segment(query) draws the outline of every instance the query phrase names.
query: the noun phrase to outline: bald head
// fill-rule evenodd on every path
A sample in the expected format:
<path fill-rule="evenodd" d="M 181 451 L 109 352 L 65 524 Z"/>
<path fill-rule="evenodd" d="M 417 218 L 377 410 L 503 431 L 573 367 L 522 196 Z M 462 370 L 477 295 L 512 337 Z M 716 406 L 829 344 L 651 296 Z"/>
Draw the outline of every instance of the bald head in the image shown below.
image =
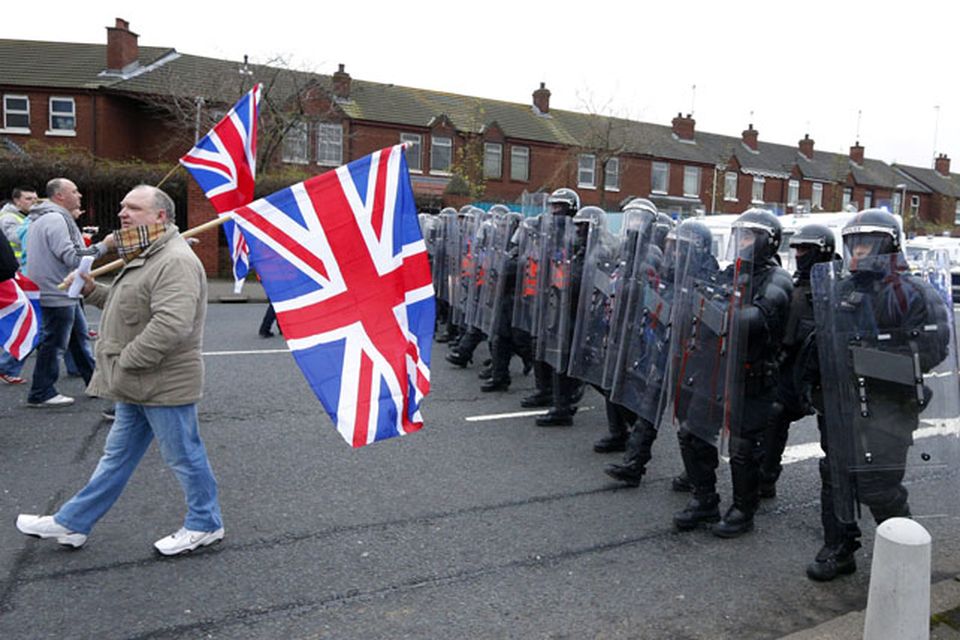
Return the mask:
<path fill-rule="evenodd" d="M 49 200 L 59 205 L 68 211 L 72 211 L 80 208 L 82 195 L 75 184 L 69 179 L 58 177 L 49 181 L 46 186 L 46 194 Z"/>
<path fill-rule="evenodd" d="M 123 199 L 119 216 L 122 228 L 124 228 L 170 222 L 174 219 L 175 206 L 171 198 L 164 191 L 149 185 L 139 185 L 130 191 Z"/>

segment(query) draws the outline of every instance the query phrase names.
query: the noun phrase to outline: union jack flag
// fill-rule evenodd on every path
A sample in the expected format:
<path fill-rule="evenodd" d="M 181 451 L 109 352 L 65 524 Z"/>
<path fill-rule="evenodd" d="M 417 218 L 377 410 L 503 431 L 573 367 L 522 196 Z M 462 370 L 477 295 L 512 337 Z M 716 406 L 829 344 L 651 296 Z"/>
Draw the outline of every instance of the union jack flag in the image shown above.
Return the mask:
<path fill-rule="evenodd" d="M 220 215 L 253 201 L 256 170 L 258 108 L 261 92 L 261 85 L 257 84 L 235 104 L 233 108 L 186 154 L 179 161 L 191 174 Z M 224 228 L 233 261 L 237 293 L 249 269 L 249 251 L 243 235 L 232 222 L 226 222 Z"/>
<path fill-rule="evenodd" d="M 40 295 L 38 286 L 18 272 L 14 278 L 0 282 L 0 346 L 18 360 L 23 360 L 33 349 L 39 340 L 40 316 Z"/>
<path fill-rule="evenodd" d="M 278 324 L 301 369 L 343 438 L 354 447 L 419 430 L 423 424 L 419 406 L 431 387 L 429 366 L 435 316 L 434 294 L 426 248 L 420 229 L 402 145 L 387 148 L 237 209 L 232 214 L 246 234 L 252 262 L 277 313 Z"/>

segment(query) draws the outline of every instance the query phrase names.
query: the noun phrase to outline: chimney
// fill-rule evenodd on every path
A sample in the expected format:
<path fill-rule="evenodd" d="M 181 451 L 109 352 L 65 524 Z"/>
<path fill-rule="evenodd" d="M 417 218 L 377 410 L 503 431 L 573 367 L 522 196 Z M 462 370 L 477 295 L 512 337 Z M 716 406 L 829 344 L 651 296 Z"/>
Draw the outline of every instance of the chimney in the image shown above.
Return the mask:
<path fill-rule="evenodd" d="M 333 92 L 336 97 L 341 99 L 345 99 L 349 98 L 351 85 L 351 77 L 345 70 L 345 65 L 341 62 L 338 66 L 338 70 L 333 75 Z"/>
<path fill-rule="evenodd" d="M 107 69 L 117 71 L 122 70 L 137 61 L 139 56 L 138 39 L 139 35 L 129 30 L 129 23 L 121 18 L 116 18 L 116 27 L 107 27 Z"/>
<path fill-rule="evenodd" d="M 758 151 L 758 131 L 754 129 L 752 123 L 748 125 L 748 130 L 742 131 L 742 143 L 752 151 Z"/>
<path fill-rule="evenodd" d="M 810 139 L 809 134 L 805 134 L 804 138 L 798 142 L 800 153 L 809 160 L 813 160 L 814 154 L 814 140 Z"/>
<path fill-rule="evenodd" d="M 547 114 L 549 111 L 549 102 L 551 93 L 545 86 L 545 82 L 541 82 L 539 88 L 533 92 L 533 105 L 540 114 Z"/>
<path fill-rule="evenodd" d="M 945 177 L 949 177 L 950 173 L 950 158 L 945 154 L 939 154 L 935 160 L 935 168 L 936 172 Z"/>
<path fill-rule="evenodd" d="M 695 122 L 690 113 L 683 117 L 682 113 L 678 113 L 677 117 L 672 120 L 673 134 L 678 138 L 682 140 L 688 140 L 692 141 L 694 137 Z"/>
<path fill-rule="evenodd" d="M 854 163 L 858 165 L 862 165 L 864 161 L 864 147 L 861 146 L 858 140 L 850 149 L 850 158 Z"/>

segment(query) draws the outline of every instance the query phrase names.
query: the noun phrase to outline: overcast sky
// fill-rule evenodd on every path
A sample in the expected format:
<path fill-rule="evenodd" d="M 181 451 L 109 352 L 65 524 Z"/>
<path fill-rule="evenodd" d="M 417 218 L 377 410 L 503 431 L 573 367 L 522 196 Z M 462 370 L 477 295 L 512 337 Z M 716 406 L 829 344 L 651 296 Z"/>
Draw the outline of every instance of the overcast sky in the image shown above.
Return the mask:
<path fill-rule="evenodd" d="M 0 29 L 4 38 L 104 43 L 116 16 L 128 20 L 141 45 L 174 47 L 182 53 L 260 62 L 283 55 L 297 67 L 329 74 L 342 62 L 354 78 L 526 103 L 541 81 L 552 91 L 552 108 L 599 112 L 667 125 L 678 112 L 693 112 L 698 130 L 736 136 L 752 122 L 763 141 L 794 145 L 808 132 L 820 150 L 846 153 L 858 137 L 870 158 L 929 168 L 935 154 L 946 153 L 953 159 L 952 171 L 960 174 L 960 85 L 956 76 L 960 11 L 949 2 L 903 1 L 709 2 L 698 0 L 624 3 L 600 0 L 578 3 L 503 1 L 461 3 L 424 1 L 317 3 L 313 6 L 281 0 L 249 5 L 179 1 L 140 3 L 98 1 L 85 3 L 54 1 L 19 4 Z"/>

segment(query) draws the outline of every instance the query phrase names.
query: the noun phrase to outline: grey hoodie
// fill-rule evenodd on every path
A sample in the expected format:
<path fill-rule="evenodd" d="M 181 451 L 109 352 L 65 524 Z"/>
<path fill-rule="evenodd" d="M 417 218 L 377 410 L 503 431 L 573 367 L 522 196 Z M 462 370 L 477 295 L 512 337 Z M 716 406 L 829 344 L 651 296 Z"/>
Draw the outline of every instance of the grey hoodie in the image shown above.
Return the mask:
<path fill-rule="evenodd" d="M 19 251 L 20 247 L 20 243 L 18 235 L 18 230 L 21 223 L 27 216 L 22 212 L 11 202 L 4 205 L 0 212 L 0 230 L 6 238 L 15 251 Z"/>
<path fill-rule="evenodd" d="M 48 200 L 32 208 L 29 217 L 31 221 L 27 235 L 27 276 L 39 286 L 41 306 L 64 307 L 76 304 L 77 300 L 69 298 L 66 291 L 57 288 L 66 276 L 79 265 L 81 258 L 85 255 L 91 255 L 98 259 L 107 252 L 103 243 L 94 244 L 90 248 L 85 247 L 80 230 L 72 216 L 66 209 Z"/>

